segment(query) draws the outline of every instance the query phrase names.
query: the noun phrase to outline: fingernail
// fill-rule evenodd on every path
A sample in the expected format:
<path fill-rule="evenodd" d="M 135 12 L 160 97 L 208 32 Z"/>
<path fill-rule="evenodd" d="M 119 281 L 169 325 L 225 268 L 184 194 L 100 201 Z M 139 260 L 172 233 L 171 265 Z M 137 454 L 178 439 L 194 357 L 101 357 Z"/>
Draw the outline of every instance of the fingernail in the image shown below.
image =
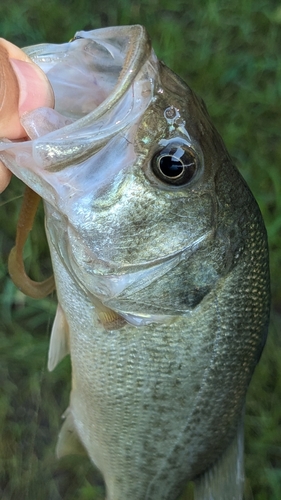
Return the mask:
<path fill-rule="evenodd" d="M 22 115 L 24 112 L 32 110 L 42 106 L 53 107 L 54 103 L 54 98 L 51 86 L 44 72 L 37 66 L 35 64 L 11 58 L 10 62 L 16 75 L 18 80 L 20 93 L 19 100 L 19 115 Z"/>

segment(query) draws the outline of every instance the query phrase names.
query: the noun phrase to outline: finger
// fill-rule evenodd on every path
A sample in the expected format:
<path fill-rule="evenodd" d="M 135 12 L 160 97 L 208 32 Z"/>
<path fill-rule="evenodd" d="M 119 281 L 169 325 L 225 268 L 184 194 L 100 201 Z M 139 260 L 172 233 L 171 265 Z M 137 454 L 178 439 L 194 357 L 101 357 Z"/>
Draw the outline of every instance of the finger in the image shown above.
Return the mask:
<path fill-rule="evenodd" d="M 24 51 L 12 43 L 3 38 L 0 37 L 0 45 L 5 48 L 9 55 L 9 57 L 13 58 L 27 62 L 32 62 L 30 58 L 23 52 Z"/>
<path fill-rule="evenodd" d="M 19 93 L 19 86 L 18 81 L 9 61 L 9 56 L 6 48 L 0 45 L 0 136 L 4 136 L 13 139 L 18 136 L 20 129 L 19 115 L 18 111 Z"/>
<path fill-rule="evenodd" d="M 0 193 L 7 187 L 10 181 L 12 173 L 11 175 L 11 173 L 4 165 L 0 160 Z"/>
<path fill-rule="evenodd" d="M 27 136 L 20 122 L 20 117 L 24 112 L 32 110 L 42 106 L 54 107 L 54 97 L 52 88 L 45 74 L 37 65 L 33 63 L 23 51 L 14 45 L 4 39 L 0 39 L 0 73 L 1 77 L 0 86 L 0 136 L 4 136 L 12 140 L 22 138 Z"/>
<path fill-rule="evenodd" d="M 43 106 L 50 107 L 54 107 L 54 97 L 52 88 L 44 72 L 35 64 L 31 60 L 23 51 L 13 44 L 0 37 L 0 136 L 5 137 L 11 140 L 18 139 L 22 139 L 26 137 L 26 133 L 20 122 L 20 117 L 23 113 Z M 11 175 L 0 160 L 0 192 L 3 191 L 9 182 Z"/>

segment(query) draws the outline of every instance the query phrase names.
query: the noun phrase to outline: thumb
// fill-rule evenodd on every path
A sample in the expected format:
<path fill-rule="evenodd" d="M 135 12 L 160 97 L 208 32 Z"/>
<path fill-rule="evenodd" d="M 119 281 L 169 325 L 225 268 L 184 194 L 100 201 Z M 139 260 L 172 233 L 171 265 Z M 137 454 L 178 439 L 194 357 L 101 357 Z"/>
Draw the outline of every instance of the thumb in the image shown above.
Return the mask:
<path fill-rule="evenodd" d="M 11 140 L 25 138 L 26 133 L 20 122 L 20 117 L 23 113 L 37 108 L 43 106 L 54 107 L 54 97 L 52 88 L 44 72 L 20 49 L 11 43 L 5 40 L 0 38 L 0 136 L 5 137 Z M 8 183 L 10 178 L 10 174 L 0 162 L 0 192 L 5 188 Z"/>

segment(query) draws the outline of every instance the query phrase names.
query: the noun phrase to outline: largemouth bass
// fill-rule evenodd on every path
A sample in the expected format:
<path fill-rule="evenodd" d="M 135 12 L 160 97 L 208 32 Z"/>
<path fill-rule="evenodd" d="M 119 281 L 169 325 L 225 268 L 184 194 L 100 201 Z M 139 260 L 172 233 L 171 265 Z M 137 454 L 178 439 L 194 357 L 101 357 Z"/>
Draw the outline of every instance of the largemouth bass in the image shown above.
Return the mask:
<path fill-rule="evenodd" d="M 44 200 L 47 234 L 53 265 L 58 305 L 50 342 L 49 369 L 53 369 L 66 354 L 70 353 L 72 368 L 72 390 L 57 448 L 58 456 L 84 448 L 104 476 L 108 500 L 173 500 L 179 495 L 186 481 L 195 480 L 195 500 L 241 500 L 243 493 L 243 412 L 247 388 L 262 351 L 267 332 L 269 308 L 269 280 L 267 238 L 260 211 L 249 189 L 233 164 L 220 137 L 211 122 L 204 104 L 185 83 L 156 58 L 145 30 L 140 26 L 126 26 L 78 33 L 72 42 L 60 45 L 44 44 L 27 48 L 26 52 L 46 73 L 54 89 L 56 110 L 40 108 L 23 116 L 22 121 L 30 141 L 21 142 L 1 141 L 1 158 L 10 170 Z M 34 295 L 48 293 L 53 287 L 52 278 L 42 286 L 33 283 L 24 275 L 20 252 L 15 249 L 10 262 L 11 275 L 19 285 Z M 24 243 L 18 235 L 17 244 Z"/>

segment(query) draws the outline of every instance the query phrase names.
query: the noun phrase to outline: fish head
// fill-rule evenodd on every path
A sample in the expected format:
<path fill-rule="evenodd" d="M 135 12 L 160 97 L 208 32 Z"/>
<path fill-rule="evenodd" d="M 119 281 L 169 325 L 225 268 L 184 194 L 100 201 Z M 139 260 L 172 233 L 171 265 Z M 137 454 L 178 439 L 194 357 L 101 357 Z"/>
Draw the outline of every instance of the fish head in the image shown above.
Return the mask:
<path fill-rule="evenodd" d="M 163 320 L 178 314 L 189 313 L 205 296 L 221 276 L 228 272 L 232 264 L 231 241 L 227 234 L 218 233 L 218 197 L 216 191 L 216 175 L 222 163 L 229 162 L 229 158 L 220 138 L 211 124 L 202 101 L 164 65 L 157 61 L 157 78 L 154 82 L 153 95 L 148 105 L 138 120 L 113 138 L 96 154 L 97 170 L 92 169 L 94 158 L 89 161 L 91 172 L 85 178 L 80 190 L 75 192 L 67 211 L 71 267 L 90 292 L 97 296 L 107 305 L 135 324 Z"/>
<path fill-rule="evenodd" d="M 239 187 L 243 203 L 247 201 L 248 191 L 232 166 L 223 142 L 211 123 L 204 104 L 184 82 L 155 57 L 144 28 L 135 26 L 80 32 L 69 44 L 55 45 L 45 44 L 25 49 L 29 56 L 45 71 L 53 86 L 56 102 L 56 110 L 40 108 L 24 115 L 21 120 L 31 141 L 13 143 L 5 141 L 0 146 L 2 159 L 10 169 L 45 200 L 49 240 L 80 287 L 133 324 L 157 322 L 182 314 L 189 314 L 234 264 L 242 238 L 234 205 L 235 193 Z M 231 178 L 223 195 L 222 170 Z"/>

